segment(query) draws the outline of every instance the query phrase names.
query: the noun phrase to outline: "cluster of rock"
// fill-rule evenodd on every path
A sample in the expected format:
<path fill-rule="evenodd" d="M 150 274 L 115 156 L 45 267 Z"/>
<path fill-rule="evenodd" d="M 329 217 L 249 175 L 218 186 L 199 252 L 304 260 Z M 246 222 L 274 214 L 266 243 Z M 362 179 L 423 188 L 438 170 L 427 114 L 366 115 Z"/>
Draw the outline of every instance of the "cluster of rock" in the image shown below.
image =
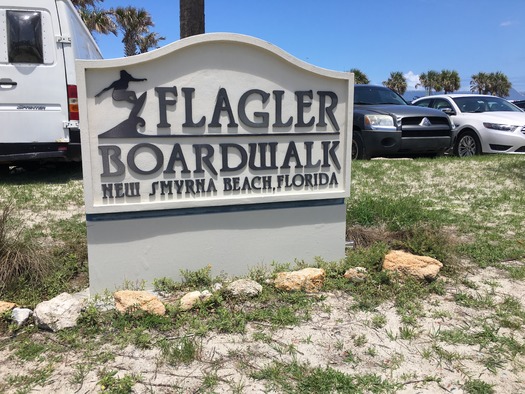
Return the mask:
<path fill-rule="evenodd" d="M 33 311 L 27 308 L 21 308 L 10 302 L 0 301 L 0 314 L 11 312 L 11 319 L 19 326 L 27 323 L 31 317 L 39 328 L 55 332 L 67 328 L 76 326 L 77 320 L 89 301 L 89 290 L 73 294 L 63 293 L 50 300 L 39 303 Z M 175 303 L 179 310 L 186 311 L 190 310 L 198 304 L 206 301 L 212 297 L 213 293 L 207 290 L 190 292 L 175 300 L 167 300 L 152 292 L 146 291 L 120 290 L 113 293 L 114 308 L 120 312 L 125 313 L 140 310 L 153 314 L 162 315 L 166 313 L 165 303 Z M 435 279 L 443 265 L 438 260 L 424 256 L 418 256 L 400 251 L 391 251 L 385 257 L 383 264 L 383 270 L 394 272 L 402 276 L 411 276 L 423 280 L 431 280 Z M 321 291 L 326 275 L 325 270 L 320 268 L 306 268 L 301 270 L 289 272 L 280 272 L 272 282 L 276 288 L 285 291 L 302 291 L 315 293 Z M 240 279 L 230 283 L 223 289 L 222 285 L 218 283 L 213 287 L 212 291 L 225 291 L 235 297 L 257 297 L 262 291 L 262 285 L 250 279 Z M 367 279 L 368 274 L 365 268 L 361 267 L 349 268 L 343 276 L 352 282 L 361 282 Z"/>

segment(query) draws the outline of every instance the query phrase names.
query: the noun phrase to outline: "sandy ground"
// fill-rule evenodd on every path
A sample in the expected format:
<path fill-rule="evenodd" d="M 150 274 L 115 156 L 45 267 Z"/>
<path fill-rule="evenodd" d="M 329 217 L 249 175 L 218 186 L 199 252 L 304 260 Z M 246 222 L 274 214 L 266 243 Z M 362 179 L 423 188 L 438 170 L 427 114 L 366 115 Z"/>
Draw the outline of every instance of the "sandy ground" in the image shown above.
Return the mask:
<path fill-rule="evenodd" d="M 425 301 L 425 316 L 418 320 L 417 334 L 410 340 L 400 338 L 401 321 L 392 303 L 387 302 L 373 312 L 355 312 L 348 308 L 354 303 L 350 296 L 340 293 L 324 293 L 326 299 L 319 304 L 311 320 L 301 325 L 275 330 L 264 324 L 250 324 L 244 335 L 221 335 L 211 332 L 202 341 L 202 351 L 197 361 L 188 364 L 168 365 L 164 362 L 159 350 L 142 350 L 129 346 L 124 349 L 113 347 L 98 350 L 98 361 L 82 359 L 75 350 L 64 353 L 62 358 L 53 361 L 51 357 L 24 364 L 5 347 L 0 353 L 0 382 L 7 382 L 17 376 L 34 374 L 51 364 L 54 370 L 42 386 L 34 385 L 30 393 L 91 393 L 104 391 L 99 384 L 99 374 L 103 369 L 118 371 L 117 378 L 136 373 L 138 381 L 133 388 L 134 393 L 280 393 L 279 388 L 266 381 L 253 379 L 251 374 L 275 362 L 308 364 L 312 367 L 332 368 L 350 375 L 375 374 L 390 382 L 399 384 L 397 393 L 466 393 L 464 383 L 475 378 L 492 385 L 495 393 L 525 393 L 525 357 L 521 355 L 512 357 L 507 354 L 496 368 L 488 369 L 485 361 L 494 350 L 479 345 L 451 345 L 436 338 L 440 331 L 456 328 L 477 331 L 472 322 L 492 319 L 494 311 L 490 309 L 470 308 L 458 305 L 453 296 L 459 292 L 481 298 L 489 294 L 497 304 L 509 296 L 518 300 L 525 309 L 525 284 L 521 281 L 511 280 L 505 270 L 489 268 L 472 270 L 466 277 L 470 286 L 448 283 L 446 294 L 442 296 L 435 295 Z M 501 328 L 497 334 L 513 339 L 522 345 L 525 341 L 525 329 L 515 330 Z M 381 327 L 373 324 L 373 317 L 383 315 L 386 319 Z M 106 352 L 118 355 L 105 363 L 100 355 Z M 204 382 L 213 378 L 217 380 L 211 389 L 206 389 Z M 90 366 L 79 378 L 82 365 Z M 48 332 L 37 335 L 56 335 Z M 14 388 L 5 392 L 19 392 Z M 443 353 L 436 352 L 436 345 Z"/>

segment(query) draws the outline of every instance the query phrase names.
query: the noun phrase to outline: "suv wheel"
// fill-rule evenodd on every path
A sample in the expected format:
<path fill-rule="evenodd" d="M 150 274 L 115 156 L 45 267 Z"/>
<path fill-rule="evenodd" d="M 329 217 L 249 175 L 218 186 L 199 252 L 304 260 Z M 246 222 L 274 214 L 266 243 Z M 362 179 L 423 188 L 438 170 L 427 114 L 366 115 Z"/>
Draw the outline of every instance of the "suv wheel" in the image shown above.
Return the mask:
<path fill-rule="evenodd" d="M 364 145 L 360 136 L 355 134 L 355 131 L 354 134 L 352 138 L 352 160 L 361 160 L 366 159 L 368 158 L 365 152 L 365 150 Z"/>

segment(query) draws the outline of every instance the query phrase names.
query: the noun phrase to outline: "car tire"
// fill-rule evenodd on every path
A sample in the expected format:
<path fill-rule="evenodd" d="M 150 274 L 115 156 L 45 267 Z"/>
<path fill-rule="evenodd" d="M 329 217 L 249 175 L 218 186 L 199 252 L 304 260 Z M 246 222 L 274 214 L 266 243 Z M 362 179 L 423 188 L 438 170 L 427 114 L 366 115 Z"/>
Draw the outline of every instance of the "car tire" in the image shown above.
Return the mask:
<path fill-rule="evenodd" d="M 365 147 L 361 137 L 354 132 L 352 139 L 352 160 L 364 160 L 369 159 L 369 158 L 366 153 Z"/>
<path fill-rule="evenodd" d="M 9 175 L 10 169 L 9 165 L 1 164 L 0 165 L 0 177 L 3 177 Z"/>
<path fill-rule="evenodd" d="M 454 155 L 461 157 L 468 157 L 482 154 L 481 153 L 481 144 L 475 132 L 471 131 L 466 131 L 459 135 L 454 146 Z"/>

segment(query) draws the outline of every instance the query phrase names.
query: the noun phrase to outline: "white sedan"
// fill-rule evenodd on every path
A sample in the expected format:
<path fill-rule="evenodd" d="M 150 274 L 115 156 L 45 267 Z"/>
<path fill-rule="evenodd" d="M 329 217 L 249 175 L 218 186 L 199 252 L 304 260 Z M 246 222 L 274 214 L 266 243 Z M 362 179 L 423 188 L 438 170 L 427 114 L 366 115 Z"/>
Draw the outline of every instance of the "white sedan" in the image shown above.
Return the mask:
<path fill-rule="evenodd" d="M 456 137 L 454 145 L 454 154 L 463 157 L 486 153 L 520 153 L 525 154 L 525 112 L 506 100 L 495 96 L 472 94 L 448 94 L 429 96 L 417 99 L 411 103 L 417 106 L 439 109 L 448 114 L 456 126 Z"/>

